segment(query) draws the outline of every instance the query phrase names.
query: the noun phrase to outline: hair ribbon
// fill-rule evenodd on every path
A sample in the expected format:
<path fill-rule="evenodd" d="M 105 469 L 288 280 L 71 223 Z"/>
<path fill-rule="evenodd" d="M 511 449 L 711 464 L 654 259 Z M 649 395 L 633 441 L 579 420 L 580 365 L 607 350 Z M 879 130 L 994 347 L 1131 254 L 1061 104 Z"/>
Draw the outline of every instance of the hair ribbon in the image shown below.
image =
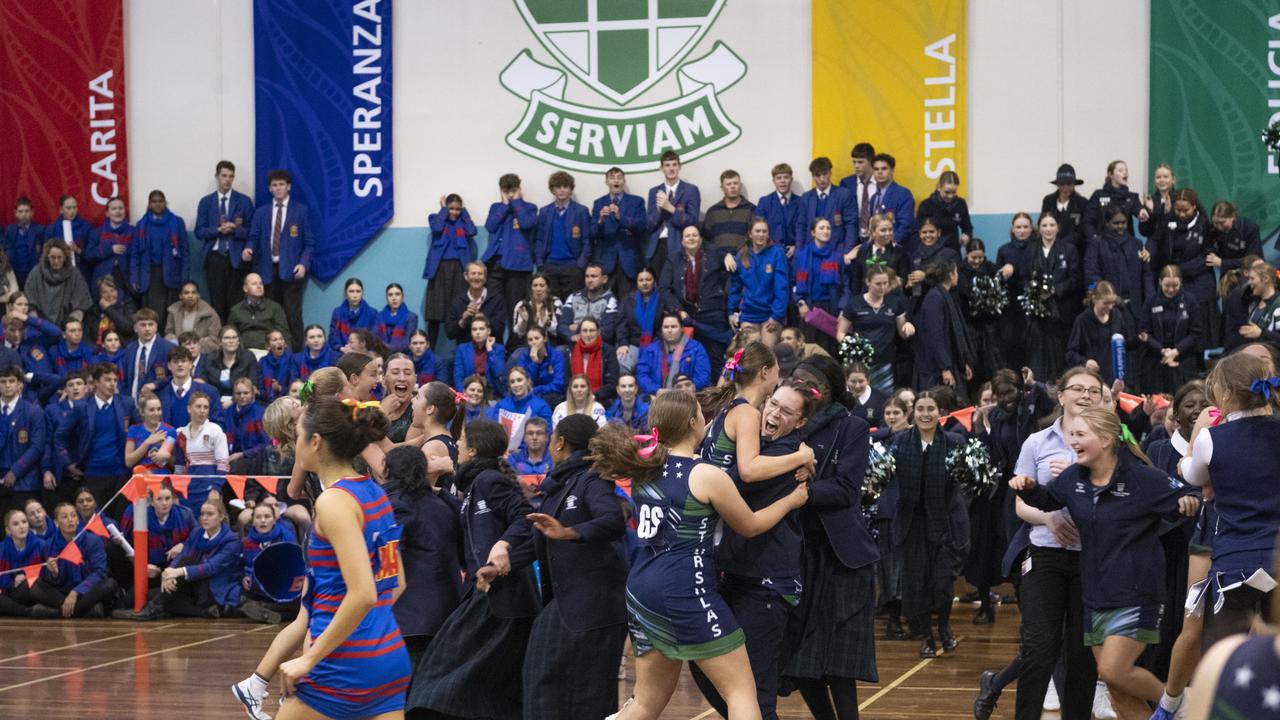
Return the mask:
<path fill-rule="evenodd" d="M 299 400 L 302 404 L 306 404 L 309 399 L 314 392 L 314 386 L 311 380 L 307 380 L 303 384 L 299 391 Z"/>
<path fill-rule="evenodd" d="M 453 399 L 454 399 L 455 406 L 464 404 L 468 402 L 468 397 L 465 393 L 455 390 L 453 390 L 454 395 Z"/>
<path fill-rule="evenodd" d="M 733 381 L 741 367 L 740 363 L 743 352 L 741 348 L 735 352 L 730 360 L 726 362 L 724 368 L 727 379 Z"/>
<path fill-rule="evenodd" d="M 652 457 L 659 443 L 659 432 L 657 427 L 653 427 L 650 434 L 641 434 L 633 435 L 632 439 L 643 446 L 636 451 L 638 456 L 645 459 Z"/>
<path fill-rule="evenodd" d="M 1127 425 L 1122 423 L 1119 438 L 1121 442 L 1131 445 L 1136 445 L 1137 443 L 1136 439 Z"/>
<path fill-rule="evenodd" d="M 374 408 L 381 408 L 381 401 L 374 400 L 361 402 L 350 398 L 345 398 L 340 401 L 344 405 L 351 408 L 351 416 L 354 423 L 357 419 L 359 409 Z"/>
<path fill-rule="evenodd" d="M 1271 401 L 1272 390 L 1276 388 L 1280 388 L 1280 377 L 1271 377 L 1266 379 L 1260 379 L 1254 380 L 1250 386 L 1250 390 L 1255 394 L 1263 395 L 1266 400 Z"/>
<path fill-rule="evenodd" d="M 1222 421 L 1223 416 L 1221 410 L 1215 407 L 1210 407 L 1206 409 L 1210 420 L 1210 426 L 1218 426 Z"/>

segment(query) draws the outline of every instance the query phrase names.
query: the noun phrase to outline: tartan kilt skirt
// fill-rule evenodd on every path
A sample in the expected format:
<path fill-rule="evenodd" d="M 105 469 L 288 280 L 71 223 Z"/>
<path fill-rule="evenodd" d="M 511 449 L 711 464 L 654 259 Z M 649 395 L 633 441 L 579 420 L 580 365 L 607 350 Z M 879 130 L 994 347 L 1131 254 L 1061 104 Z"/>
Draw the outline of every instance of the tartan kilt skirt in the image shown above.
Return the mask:
<path fill-rule="evenodd" d="M 523 717 L 529 720 L 576 720 L 580 718 L 603 718 L 618 711 L 618 690 L 617 669 L 622 656 L 627 629 L 625 623 L 579 632 L 573 631 L 565 625 L 558 601 L 553 598 L 534 621 L 524 662 L 523 677 Z"/>
<path fill-rule="evenodd" d="M 823 532 L 819 538 L 807 534 L 803 559 L 802 578 L 803 589 L 799 605 L 792 612 L 784 644 L 783 677 L 802 679 L 819 679 L 825 676 L 848 678 L 869 682 L 878 682 L 875 654 L 874 622 L 875 610 L 875 564 L 855 569 L 848 568 L 836 556 Z"/>
<path fill-rule="evenodd" d="M 460 604 L 447 619 L 430 644 L 415 670 L 405 710 L 427 710 L 464 718 L 490 718 L 494 720 L 519 720 L 522 716 L 522 669 L 533 618 L 506 619 L 496 616 L 490 608 L 488 595 L 472 586 Z"/>

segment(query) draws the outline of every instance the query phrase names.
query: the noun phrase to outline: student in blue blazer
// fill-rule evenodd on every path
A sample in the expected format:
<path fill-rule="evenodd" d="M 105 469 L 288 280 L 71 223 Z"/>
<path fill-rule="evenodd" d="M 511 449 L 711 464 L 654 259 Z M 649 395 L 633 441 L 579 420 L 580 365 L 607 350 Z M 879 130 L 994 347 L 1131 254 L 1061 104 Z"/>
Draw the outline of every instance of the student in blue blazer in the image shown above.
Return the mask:
<path fill-rule="evenodd" d="M 192 392 L 203 392 L 211 399 L 220 397 L 219 389 L 192 376 L 194 358 L 188 349 L 179 345 L 169 350 L 167 356 L 168 380 L 157 384 L 154 393 L 162 404 L 164 421 L 175 428 L 184 427 L 190 423 L 189 400 Z M 211 408 L 209 419 L 225 429 L 229 429 L 229 425 L 225 423 L 220 404 L 215 403 Z"/>
<path fill-rule="evenodd" d="M 788 163 L 781 163 L 774 166 L 771 171 L 774 191 L 759 198 L 756 204 L 757 214 L 768 222 L 770 231 L 770 239 L 787 247 L 793 247 L 796 243 L 797 218 L 800 210 L 800 196 L 792 192 L 793 171 Z"/>
<path fill-rule="evenodd" d="M 291 174 L 286 170 L 273 170 L 267 175 L 272 201 L 257 208 L 253 217 L 248 241 L 233 244 L 233 252 L 238 252 L 247 269 L 261 276 L 271 298 L 284 307 L 294 351 L 301 348 L 303 334 L 302 301 L 313 252 L 317 241 L 317 230 L 313 224 L 307 206 L 291 198 Z"/>
<path fill-rule="evenodd" d="M 165 616 L 192 617 L 217 619 L 239 605 L 244 574 L 242 540 L 228 525 L 225 511 L 221 501 L 209 501 L 200 507 L 199 528 L 188 536 L 182 551 L 161 573 L 161 594 L 137 613 L 126 610 L 113 613 L 117 619 L 154 620 Z"/>
<path fill-rule="evenodd" d="M 699 188 L 691 183 L 682 181 L 679 176 L 681 164 L 678 154 L 669 150 L 661 155 L 660 166 L 664 182 L 648 190 L 647 219 L 649 235 L 643 255 L 649 266 L 659 271 L 666 257 L 679 252 L 682 231 L 686 226 L 699 224 L 701 199 Z"/>
<path fill-rule="evenodd" d="M 335 353 L 341 353 L 347 344 L 352 332 L 358 329 L 374 330 L 378 323 L 378 312 L 363 299 L 364 290 L 363 283 L 359 278 L 351 277 L 344 282 L 344 301 L 332 311 L 328 337 L 329 346 Z"/>
<path fill-rule="evenodd" d="M 826 218 L 832 225 L 831 241 L 841 253 L 852 248 L 858 239 L 857 209 L 852 192 L 846 188 L 832 184 L 832 163 L 828 157 L 817 157 L 810 163 L 809 168 L 814 186 L 802 196 L 800 206 L 795 219 L 796 225 L 793 235 L 796 248 L 805 246 L 809 241 L 813 223 L 818 217 Z"/>
<path fill-rule="evenodd" d="M 15 204 L 15 222 L 5 226 L 4 249 L 10 260 L 20 287 L 25 287 L 26 278 L 39 261 L 46 228 L 33 222 L 33 210 L 31 201 L 25 197 L 19 197 Z"/>
<path fill-rule="evenodd" d="M 548 345 L 547 331 L 540 327 L 532 326 L 526 334 L 526 347 L 520 348 L 513 353 L 508 363 L 508 368 L 520 367 L 525 370 L 532 384 L 532 393 L 552 407 L 563 400 L 567 379 L 564 355 Z"/>
<path fill-rule="evenodd" d="M 498 179 L 502 201 L 491 204 L 485 224 L 489 237 L 487 246 L 481 260 L 486 266 L 488 274 L 486 287 L 491 294 L 500 294 L 507 298 L 523 297 L 529 283 L 529 278 L 534 268 L 534 250 L 533 235 L 536 231 L 537 206 L 523 199 L 520 177 L 509 172 Z"/>
<path fill-rule="evenodd" d="M 592 224 L 591 251 L 591 262 L 598 263 L 610 278 L 615 296 L 622 296 L 631 288 L 643 263 L 642 252 L 647 241 L 648 225 L 643 198 L 625 192 L 625 173 L 615 166 L 606 172 L 605 181 L 609 192 L 594 201 L 591 211 Z"/>
<path fill-rule="evenodd" d="M 0 367 L 0 476 L 12 493 L 10 507 L 24 507 L 26 499 L 41 496 L 43 461 L 49 438 L 45 415 L 40 406 L 23 398 L 23 373 L 18 367 Z"/>
<path fill-rule="evenodd" d="M 469 325 L 471 342 L 458 345 L 455 352 L 453 374 L 453 388 L 465 387 L 465 379 L 472 375 L 480 375 L 486 378 L 489 387 L 494 396 L 501 397 L 505 395 L 505 347 L 492 336 L 488 320 L 482 313 L 473 316 Z"/>
<path fill-rule="evenodd" d="M 25 397 L 34 402 L 44 403 L 62 383 L 62 378 L 54 371 L 51 359 L 42 346 L 35 344 L 25 346 L 19 345 L 25 326 L 21 319 L 10 315 L 4 319 L 4 337 L 6 345 L 17 347 L 17 351 L 21 359 L 21 369 L 31 377 L 25 389 Z"/>
<path fill-rule="evenodd" d="M 779 245 L 770 241 L 767 222 L 757 217 L 752 223 L 749 233 L 749 244 L 738 252 L 737 268 L 730 276 L 728 305 L 733 326 L 759 326 L 763 335 L 771 339 L 765 341 L 771 346 L 776 343 L 785 319 L 790 293 L 788 262 L 785 250 Z"/>
<path fill-rule="evenodd" d="M 908 250 L 912 249 L 913 243 L 911 233 L 914 224 L 915 204 L 914 196 L 909 189 L 897 184 L 894 180 L 896 161 L 894 157 L 886 153 L 880 153 L 873 158 L 872 165 L 873 176 L 876 186 L 875 192 L 871 199 L 871 212 L 875 214 L 891 212 L 894 219 L 894 240 L 907 246 Z"/>
<path fill-rule="evenodd" d="M 104 507 L 126 478 L 127 469 L 124 463 L 124 450 L 128 427 L 143 421 L 132 398 L 118 393 L 118 379 L 116 367 L 108 362 L 92 367 L 93 394 L 85 400 L 76 403 L 57 428 L 54 437 L 54 466 L 67 486 L 85 485 L 92 492 L 100 507 Z"/>
<path fill-rule="evenodd" d="M 89 273 L 90 267 L 83 260 L 82 254 L 87 244 L 91 228 L 90 223 L 78 215 L 78 203 L 75 197 L 68 195 L 62 195 L 59 200 L 59 216 L 49 225 L 44 228 L 43 240 L 60 239 L 67 243 L 73 256 L 67 262 L 79 267 L 87 283 L 90 277 Z"/>
<path fill-rule="evenodd" d="M 137 229 L 128 222 L 124 202 L 118 198 L 113 198 L 108 201 L 106 209 L 106 217 L 101 225 L 91 230 L 83 256 L 85 263 L 91 266 L 90 291 L 96 295 L 98 280 L 107 275 L 112 275 L 119 281 L 127 281 L 129 272 L 129 252 L 137 236 Z"/>
<path fill-rule="evenodd" d="M 124 392 L 135 399 L 146 385 L 167 381 L 168 352 L 176 345 L 158 335 L 158 314 L 150 308 L 143 308 L 134 313 L 133 325 L 136 338 L 125 346 L 122 359 L 125 366 L 119 369 L 123 371 Z M 144 367 L 145 371 L 140 376 L 138 372 L 139 367 Z"/>
<path fill-rule="evenodd" d="M 621 548 L 627 524 L 612 481 L 601 478 L 591 468 L 585 454 L 598 426 L 588 415 L 570 415 L 557 425 L 548 446 L 554 464 L 540 488 L 544 498 L 538 513 L 529 516 L 535 526 L 534 543 L 539 563 L 544 607 L 533 622 L 522 675 L 524 712 L 533 718 L 602 718 L 618 710 L 614 660 L 622 651 L 626 618 L 625 588 L 627 571 Z"/>
<path fill-rule="evenodd" d="M 441 324 L 446 320 L 448 310 L 454 299 L 464 292 L 464 269 L 466 264 L 477 259 L 478 254 L 475 242 L 476 227 L 459 195 L 452 193 L 441 198 L 441 211 L 429 215 L 429 246 L 422 277 L 428 281 L 422 320 L 427 324 L 428 341 L 434 343 L 438 336 Z"/>
<path fill-rule="evenodd" d="M 583 287 L 583 273 L 590 255 L 589 233 L 591 225 L 591 217 L 586 207 L 572 199 L 575 182 L 573 176 L 563 170 L 551 174 L 548 182 L 554 201 L 542 207 L 538 214 L 535 241 L 535 264 L 547 279 L 553 296 L 563 298 Z"/>
<path fill-rule="evenodd" d="M 703 390 L 711 381 L 711 369 L 705 348 L 696 340 L 685 334 L 679 315 L 673 311 L 662 318 L 661 337 L 641 348 L 635 376 L 643 396 L 655 395 L 660 389 L 671 387 L 677 375 L 687 375 L 694 383 L 696 390 Z"/>
<path fill-rule="evenodd" d="M 149 196 L 147 212 L 136 226 L 136 240 L 130 244 L 128 254 L 129 284 L 144 306 L 155 310 L 159 317 L 159 326 L 164 327 L 167 307 L 177 301 L 179 289 L 190 277 L 187 227 L 183 219 L 169 210 L 164 193 L 154 189 Z"/>
<path fill-rule="evenodd" d="M 91 532 L 78 533 L 79 519 L 75 506 L 66 502 L 57 504 L 54 513 L 57 530 L 48 541 L 47 556 L 56 560 L 41 570 L 40 578 L 32 588 L 32 596 L 40 604 L 33 608 L 33 617 L 40 618 L 60 617 L 65 618 L 89 616 L 103 617 L 104 613 L 99 604 L 111 599 L 119 589 L 117 583 L 109 577 L 105 547 L 99 536 Z M 75 562 L 67 554 L 79 555 L 79 562 Z M 76 550 L 67 551 L 68 545 L 76 545 Z"/>
<path fill-rule="evenodd" d="M 232 189 L 236 171 L 233 162 L 222 160 L 215 167 L 216 190 L 199 201 L 194 233 L 201 242 L 199 265 L 205 269 L 210 304 L 222 319 L 229 317 L 231 307 L 241 299 L 243 279 L 240 272 L 242 257 L 231 249 L 237 243 L 242 246 L 247 242 L 254 211 L 252 200 L 246 195 Z"/>

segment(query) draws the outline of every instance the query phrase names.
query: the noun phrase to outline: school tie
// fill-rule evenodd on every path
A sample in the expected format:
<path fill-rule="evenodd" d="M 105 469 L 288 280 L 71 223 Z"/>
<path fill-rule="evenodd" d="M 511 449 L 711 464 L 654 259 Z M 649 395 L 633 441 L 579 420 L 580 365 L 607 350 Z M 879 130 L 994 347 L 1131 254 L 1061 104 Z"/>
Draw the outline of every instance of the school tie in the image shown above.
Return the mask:
<path fill-rule="evenodd" d="M 870 212 L 869 182 L 862 182 L 862 194 L 859 209 L 859 217 L 860 233 L 866 236 Z"/>
<path fill-rule="evenodd" d="M 271 248 L 271 254 L 274 259 L 280 257 L 280 244 L 282 229 L 284 211 L 282 202 L 276 201 L 276 215 L 272 233 Z"/>
<path fill-rule="evenodd" d="M 176 389 L 177 398 L 180 400 L 184 398 L 185 394 L 185 389 L 180 387 Z"/>
<path fill-rule="evenodd" d="M 132 391 L 133 396 L 136 397 L 142 384 L 142 379 L 146 372 L 146 364 L 147 350 L 145 345 L 141 345 L 139 349 L 137 364 Z"/>
<path fill-rule="evenodd" d="M 786 196 L 781 196 L 781 206 L 786 207 L 788 203 L 788 199 L 790 199 Z"/>
<path fill-rule="evenodd" d="M 222 195 L 220 201 L 220 216 L 221 222 L 226 222 L 228 215 L 228 200 L 226 195 Z M 227 252 L 226 240 L 220 237 L 215 248 L 218 252 Z"/>
<path fill-rule="evenodd" d="M 823 192 L 819 192 L 818 197 L 819 201 L 825 201 L 826 197 L 827 197 L 827 193 Z"/>

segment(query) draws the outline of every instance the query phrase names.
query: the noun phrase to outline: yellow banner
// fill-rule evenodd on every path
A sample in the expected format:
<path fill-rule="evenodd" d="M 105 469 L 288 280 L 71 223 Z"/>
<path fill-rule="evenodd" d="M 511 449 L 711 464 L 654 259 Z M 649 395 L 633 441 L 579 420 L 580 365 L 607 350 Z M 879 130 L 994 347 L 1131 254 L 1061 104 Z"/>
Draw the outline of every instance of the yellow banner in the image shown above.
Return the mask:
<path fill-rule="evenodd" d="M 964 161 L 967 87 L 966 0 L 812 0 L 813 75 L 812 84 L 813 155 L 829 155 L 835 166 L 834 176 L 837 180 L 853 172 L 850 151 L 855 143 L 867 142 L 896 159 L 895 180 L 911 190 L 918 203 L 934 191 L 939 174 L 947 170 L 957 171 L 963 183 L 968 180 Z"/>

